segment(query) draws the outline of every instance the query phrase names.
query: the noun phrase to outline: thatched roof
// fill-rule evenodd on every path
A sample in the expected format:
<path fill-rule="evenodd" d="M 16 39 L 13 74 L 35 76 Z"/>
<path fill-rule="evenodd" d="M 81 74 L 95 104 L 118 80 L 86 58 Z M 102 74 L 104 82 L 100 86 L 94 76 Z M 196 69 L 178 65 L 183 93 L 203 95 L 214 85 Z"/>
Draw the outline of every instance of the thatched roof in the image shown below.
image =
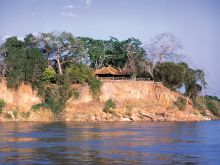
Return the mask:
<path fill-rule="evenodd" d="M 115 75 L 128 75 L 128 73 L 124 71 L 121 71 L 109 66 L 110 67 L 104 67 L 100 69 L 97 69 L 94 74 L 97 75 L 108 75 L 106 74 Z"/>

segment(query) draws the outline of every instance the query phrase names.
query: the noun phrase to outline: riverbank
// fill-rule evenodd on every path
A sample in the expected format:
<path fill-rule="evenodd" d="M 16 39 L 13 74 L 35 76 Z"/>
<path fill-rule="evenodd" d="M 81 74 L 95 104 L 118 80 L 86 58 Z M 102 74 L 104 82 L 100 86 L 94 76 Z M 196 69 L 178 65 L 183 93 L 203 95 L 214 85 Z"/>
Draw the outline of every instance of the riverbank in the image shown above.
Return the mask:
<path fill-rule="evenodd" d="M 65 108 L 59 116 L 53 114 L 50 110 L 46 109 L 32 110 L 32 106 L 42 102 L 42 100 L 37 96 L 37 92 L 32 89 L 30 85 L 23 84 L 16 90 L 8 89 L 5 80 L 2 80 L 0 84 L 0 98 L 6 102 L 6 105 L 0 116 L 0 121 L 54 121 L 58 120 L 65 121 L 199 121 L 217 119 L 212 113 L 206 110 L 205 116 L 198 110 L 193 108 L 192 103 L 187 97 L 186 99 L 186 105 L 184 110 L 179 110 L 177 106 L 173 104 L 179 96 L 184 97 L 180 94 L 172 91 L 165 87 L 160 83 L 156 83 L 149 81 L 103 81 L 99 101 L 94 101 L 90 94 L 89 89 L 87 85 L 73 85 L 73 87 L 77 88 L 80 94 L 79 98 L 77 100 L 73 99 L 69 99 L 66 103 Z M 114 102 L 115 106 L 109 113 L 103 112 L 106 102 L 111 99 Z"/>

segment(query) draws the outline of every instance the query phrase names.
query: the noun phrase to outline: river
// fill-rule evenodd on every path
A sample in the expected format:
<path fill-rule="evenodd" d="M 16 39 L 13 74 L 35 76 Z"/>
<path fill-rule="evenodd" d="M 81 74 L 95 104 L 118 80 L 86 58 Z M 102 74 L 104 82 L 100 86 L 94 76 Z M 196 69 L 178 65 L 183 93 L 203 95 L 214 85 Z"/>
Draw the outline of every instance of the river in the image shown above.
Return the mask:
<path fill-rule="evenodd" d="M 70 122 L 62 123 L 58 122 L 54 123 L 30 122 L 0 122 L 0 164 L 61 164 L 146 164 L 205 164 L 203 165 L 213 164 L 220 165 L 220 121 L 210 121 L 208 122 L 106 122 L 90 123 Z"/>

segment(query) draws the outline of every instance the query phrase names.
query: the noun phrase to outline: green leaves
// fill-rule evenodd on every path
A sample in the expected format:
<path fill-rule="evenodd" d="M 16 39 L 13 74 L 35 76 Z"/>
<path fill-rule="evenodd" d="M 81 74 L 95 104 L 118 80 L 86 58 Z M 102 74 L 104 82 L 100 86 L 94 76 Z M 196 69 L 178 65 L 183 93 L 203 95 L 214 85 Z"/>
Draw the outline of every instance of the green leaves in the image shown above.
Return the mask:
<path fill-rule="evenodd" d="M 112 110 L 116 108 L 116 104 L 115 103 L 112 99 L 108 99 L 105 103 L 103 110 L 105 113 L 113 113 L 113 111 Z"/>
<path fill-rule="evenodd" d="M 67 68 L 66 73 L 67 75 L 65 76 L 69 77 L 71 82 L 74 83 L 79 83 L 81 84 L 86 83 L 89 85 L 91 96 L 92 94 L 93 99 L 98 100 L 99 98 L 100 90 L 101 86 L 101 82 L 95 78 L 94 74 L 93 74 L 91 69 L 87 66 L 82 64 L 77 64 L 79 65 L 71 65 L 71 66 Z"/>
<path fill-rule="evenodd" d="M 156 66 L 155 71 L 155 77 L 156 81 L 162 81 L 164 84 L 166 86 L 174 90 L 175 90 L 183 85 L 184 81 L 185 71 L 183 66 L 172 62 L 164 62 L 166 63 L 161 63 Z"/>
<path fill-rule="evenodd" d="M 162 63 L 158 63 L 154 71 L 155 73 L 155 80 L 163 82 L 164 85 L 171 89 L 176 90 L 181 87 L 184 86 L 186 95 L 192 98 L 196 97 L 201 90 L 206 86 L 205 77 L 205 73 L 201 70 L 194 70 L 187 65 L 187 64 L 182 62 L 180 63 L 169 62 L 166 62 Z"/>
<path fill-rule="evenodd" d="M 5 44 L 7 48 L 7 56 L 6 56 L 4 61 L 6 65 L 7 72 L 6 73 L 6 77 L 8 82 L 8 86 L 18 88 L 22 81 L 23 82 L 27 82 L 33 84 L 31 85 L 36 85 L 40 81 L 42 73 L 46 66 L 46 62 L 44 56 L 38 49 L 34 48 L 28 48 L 22 41 L 18 41 L 16 38 L 12 37 L 7 40 Z"/>
<path fill-rule="evenodd" d="M 55 82 L 56 78 L 56 73 L 53 68 L 48 68 L 50 67 L 46 68 L 42 74 L 42 80 L 46 82 L 51 82 L 49 83 Z"/>

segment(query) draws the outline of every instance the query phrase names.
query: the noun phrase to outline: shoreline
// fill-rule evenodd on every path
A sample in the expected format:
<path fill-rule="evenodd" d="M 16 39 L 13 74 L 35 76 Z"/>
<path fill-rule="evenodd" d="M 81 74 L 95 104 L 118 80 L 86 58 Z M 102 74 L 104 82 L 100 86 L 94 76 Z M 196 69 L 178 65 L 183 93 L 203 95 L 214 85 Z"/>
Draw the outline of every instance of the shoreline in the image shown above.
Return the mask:
<path fill-rule="evenodd" d="M 8 122 L 14 123 L 25 122 L 29 123 L 27 122 L 34 123 L 190 123 L 203 122 L 207 122 L 220 121 L 220 118 L 216 119 L 206 120 L 193 120 L 187 121 L 189 120 L 181 121 L 57 121 L 53 120 L 49 121 L 38 121 L 34 120 L 36 121 L 26 120 L 2 120 L 1 119 L 0 124 L 3 123 L 10 123 Z"/>
<path fill-rule="evenodd" d="M 209 111 L 205 110 L 201 111 L 194 108 L 191 101 L 186 97 L 186 105 L 184 110 L 180 110 L 174 103 L 178 97 L 184 97 L 179 93 L 172 91 L 159 83 L 140 81 L 113 81 L 104 81 L 101 90 L 100 101 L 95 101 L 90 94 L 89 87 L 86 85 L 79 85 L 77 90 L 79 91 L 80 95 L 78 99 L 71 98 L 66 102 L 65 107 L 57 117 L 50 109 L 41 108 L 36 110 L 32 110 L 32 106 L 43 102 L 38 96 L 37 92 L 33 90 L 31 86 L 26 84 L 21 85 L 18 90 L 14 90 L 7 88 L 6 81 L 2 80 L 0 83 L 0 91 L 1 89 L 0 97 L 6 101 L 6 105 L 0 116 L 0 121 L 39 121 L 37 122 L 46 121 L 51 122 L 62 121 L 66 122 L 70 121 L 77 122 L 112 122 L 125 121 L 129 122 L 136 121 L 161 121 L 159 122 L 174 121 L 186 122 L 195 121 L 208 121 L 220 118 L 215 116 Z M 115 104 L 115 108 L 109 107 L 107 113 L 104 109 L 106 108 L 106 103 L 110 100 Z"/>

